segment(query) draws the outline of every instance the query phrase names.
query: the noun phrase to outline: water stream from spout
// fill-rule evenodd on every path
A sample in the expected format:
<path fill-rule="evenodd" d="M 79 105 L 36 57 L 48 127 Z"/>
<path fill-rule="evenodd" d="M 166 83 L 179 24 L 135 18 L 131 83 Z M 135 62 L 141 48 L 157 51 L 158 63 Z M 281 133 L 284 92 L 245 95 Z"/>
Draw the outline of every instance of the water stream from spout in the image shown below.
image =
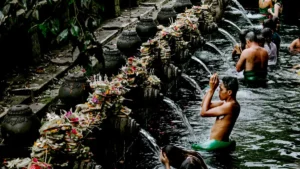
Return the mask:
<path fill-rule="evenodd" d="M 212 47 L 214 49 L 220 54 L 221 58 L 224 62 L 225 63 L 229 66 L 230 66 L 230 65 L 227 59 L 226 58 L 225 53 L 223 53 L 217 46 L 216 47 L 213 43 L 209 42 L 204 43 L 208 46 Z"/>
<path fill-rule="evenodd" d="M 231 21 L 226 19 L 223 19 L 223 21 L 228 23 L 235 27 L 237 29 L 241 32 L 241 28 L 235 24 Z"/>
<path fill-rule="evenodd" d="M 201 97 L 203 97 L 203 93 L 200 87 L 196 81 L 192 78 L 186 74 L 184 73 L 183 72 L 181 76 L 194 87 L 197 91 L 197 92 L 201 94 Z"/>
<path fill-rule="evenodd" d="M 156 141 L 146 130 L 142 129 L 140 130 L 140 134 L 148 140 L 150 144 L 150 148 L 153 152 L 157 154 L 157 158 L 160 152 L 160 149 L 156 142 Z"/>
<path fill-rule="evenodd" d="M 245 9 L 243 7 L 238 1 L 239 0 L 231 0 L 234 2 L 241 12 L 246 13 L 247 13 Z"/>
<path fill-rule="evenodd" d="M 206 42 L 205 45 L 209 46 L 216 50 L 222 57 L 224 54 L 219 48 L 212 43 L 210 42 Z"/>
<path fill-rule="evenodd" d="M 196 141 L 196 138 L 195 133 L 187 118 L 183 113 L 181 109 L 178 105 L 176 105 L 174 101 L 169 98 L 165 97 L 164 97 L 163 101 L 172 108 L 175 112 L 177 114 L 182 118 L 183 122 L 186 126 L 187 127 L 189 132 L 193 137 L 194 140 L 191 141 Z"/>
<path fill-rule="evenodd" d="M 241 12 L 245 20 L 252 26 L 253 26 L 252 22 L 250 20 L 247 16 L 247 12 L 246 11 L 240 3 L 236 0 L 232 0 L 237 6 Z"/>
<path fill-rule="evenodd" d="M 231 35 L 225 30 L 221 28 L 218 28 L 218 31 L 221 33 L 229 40 L 234 44 L 232 45 L 236 45 L 237 43 L 237 42 L 233 36 Z"/>
<path fill-rule="evenodd" d="M 190 58 L 201 64 L 210 75 L 212 75 L 211 71 L 210 71 L 204 63 L 199 59 L 194 56 L 191 57 L 193 58 Z"/>

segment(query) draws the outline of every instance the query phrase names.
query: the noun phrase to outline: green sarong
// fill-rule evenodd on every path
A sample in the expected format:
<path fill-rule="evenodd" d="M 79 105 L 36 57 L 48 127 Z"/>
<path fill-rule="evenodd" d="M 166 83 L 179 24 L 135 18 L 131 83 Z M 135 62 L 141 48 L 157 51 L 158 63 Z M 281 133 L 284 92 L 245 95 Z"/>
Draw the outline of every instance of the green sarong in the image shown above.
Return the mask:
<path fill-rule="evenodd" d="M 266 87 L 267 77 L 267 71 L 244 71 L 244 80 L 247 86 L 250 87 Z"/>
<path fill-rule="evenodd" d="M 199 144 L 194 144 L 192 145 L 192 149 L 197 150 L 202 150 L 211 151 L 223 149 L 228 149 L 235 148 L 236 142 L 234 141 L 230 141 L 228 142 L 216 140 L 212 139 L 214 140 L 210 140 L 206 142 Z"/>

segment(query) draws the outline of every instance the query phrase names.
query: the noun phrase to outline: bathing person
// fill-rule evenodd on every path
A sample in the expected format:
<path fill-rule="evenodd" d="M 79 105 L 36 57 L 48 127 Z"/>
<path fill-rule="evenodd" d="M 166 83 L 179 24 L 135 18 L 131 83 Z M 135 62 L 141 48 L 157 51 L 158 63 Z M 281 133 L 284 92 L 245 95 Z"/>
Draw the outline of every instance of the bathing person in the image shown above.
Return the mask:
<path fill-rule="evenodd" d="M 224 77 L 220 85 L 219 84 L 219 79 L 217 73 L 211 76 L 209 83 L 210 88 L 204 97 L 202 103 L 202 108 L 200 114 L 203 117 L 216 117 L 216 121 L 212 127 L 209 141 L 199 144 L 193 144 L 192 148 L 196 150 L 206 150 L 208 151 L 233 148 L 235 146 L 235 142 L 230 140 L 229 137 L 237 119 L 239 115 L 240 111 L 240 106 L 236 99 L 236 95 L 239 87 L 237 78 L 233 77 Z M 211 101 L 215 91 L 219 85 L 219 97 L 221 101 L 213 102 Z"/>
<path fill-rule="evenodd" d="M 264 48 L 267 50 L 269 58 L 268 63 L 268 65 L 276 65 L 277 61 L 277 48 L 275 44 L 271 41 L 273 35 L 272 34 L 272 30 L 269 28 L 265 28 L 261 30 L 263 31 L 261 32 L 265 40 Z"/>
<path fill-rule="evenodd" d="M 234 49 L 232 53 L 232 59 L 234 60 L 235 58 L 239 58 L 242 52 L 245 48 L 246 41 L 245 38 L 246 34 L 250 31 L 246 29 L 243 29 L 239 34 L 239 36 L 240 44 L 236 44 L 234 47 Z"/>
<path fill-rule="evenodd" d="M 264 47 L 265 41 L 265 40 L 262 34 L 258 34 L 257 37 L 257 43 L 258 43 L 260 47 Z"/>
<path fill-rule="evenodd" d="M 275 44 L 277 48 L 277 56 L 279 56 L 279 51 L 280 47 L 281 39 L 280 35 L 278 34 L 277 27 L 278 24 L 276 23 L 278 22 L 275 16 L 273 19 L 268 19 L 264 20 L 263 24 L 263 28 L 269 28 L 271 29 L 273 34 L 272 37 L 272 42 L 275 43 Z"/>
<path fill-rule="evenodd" d="M 274 4 L 274 6 L 268 9 L 268 11 L 272 16 L 273 17 L 280 17 L 280 15 L 282 12 L 283 6 L 280 0 L 272 0 L 272 1 Z"/>
<path fill-rule="evenodd" d="M 275 29 L 274 30 L 275 32 L 279 32 L 280 28 L 280 21 L 279 17 L 274 17 L 274 15 L 272 19 L 275 24 Z"/>
<path fill-rule="evenodd" d="M 195 151 L 191 151 L 185 150 L 181 148 L 172 145 L 168 145 L 164 147 L 163 147 L 160 153 L 160 158 L 161 162 L 165 165 L 166 169 L 170 169 L 170 165 L 171 166 L 177 169 L 207 169 L 207 167 L 204 161 L 199 153 Z"/>
<path fill-rule="evenodd" d="M 240 58 L 236 66 L 236 71 L 240 72 L 244 70 L 244 79 L 247 84 L 251 87 L 255 87 L 263 85 L 265 85 L 267 74 L 268 61 L 269 57 L 268 58 L 268 53 L 264 48 L 260 47 L 257 41 L 257 38 L 253 30 L 246 35 L 246 48 L 242 53 Z"/>
<path fill-rule="evenodd" d="M 279 56 L 279 51 L 280 47 L 281 39 L 280 35 L 278 34 L 277 27 L 277 19 L 275 18 L 271 19 L 268 19 L 264 20 L 263 24 L 263 28 L 269 28 L 271 29 L 273 34 L 272 37 L 272 42 L 274 42 L 277 48 L 277 56 Z"/>
<path fill-rule="evenodd" d="M 298 54 L 300 51 L 300 34 L 297 39 L 296 39 L 290 44 L 289 49 L 290 53 L 293 54 Z"/>
<path fill-rule="evenodd" d="M 268 10 L 268 9 L 273 7 L 273 5 L 272 0 L 259 0 L 259 10 L 262 15 L 266 15 L 265 16 L 264 18 L 268 18 L 269 13 Z"/>

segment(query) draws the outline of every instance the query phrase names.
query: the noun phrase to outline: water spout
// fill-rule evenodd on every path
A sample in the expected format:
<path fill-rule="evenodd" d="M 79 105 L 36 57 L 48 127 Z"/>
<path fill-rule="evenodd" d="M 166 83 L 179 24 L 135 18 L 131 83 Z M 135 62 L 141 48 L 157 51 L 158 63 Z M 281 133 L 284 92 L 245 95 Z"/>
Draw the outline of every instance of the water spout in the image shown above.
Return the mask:
<path fill-rule="evenodd" d="M 237 29 L 241 32 L 241 31 L 240 27 L 239 27 L 231 21 L 226 19 L 223 19 L 223 21 L 228 23 L 235 27 Z"/>
<path fill-rule="evenodd" d="M 233 44 L 234 45 L 238 44 L 237 43 L 237 42 L 233 36 L 231 35 L 225 30 L 221 28 L 218 28 L 218 31 L 223 34 L 227 39 L 228 37 L 228 41 L 229 39 Z"/>
<path fill-rule="evenodd" d="M 182 119 L 184 124 L 185 124 L 188 129 L 189 133 L 193 136 L 195 142 L 196 140 L 196 138 L 195 133 L 189 122 L 187 118 L 182 112 L 182 111 L 174 102 L 174 101 L 166 97 L 164 97 L 163 101 L 172 108 L 174 109 L 175 113 L 179 115 Z"/>
<path fill-rule="evenodd" d="M 193 55 L 191 59 L 195 60 L 196 61 L 201 64 L 210 75 L 212 75 L 212 74 L 205 64 L 199 59 L 194 56 Z"/>
<path fill-rule="evenodd" d="M 182 77 L 194 87 L 197 91 L 197 92 L 201 94 L 201 98 L 203 95 L 203 93 L 200 87 L 196 81 L 192 78 L 184 73 L 182 73 Z"/>
<path fill-rule="evenodd" d="M 157 158 L 160 152 L 160 149 L 156 142 L 156 141 L 146 130 L 142 129 L 140 130 L 140 134 L 148 140 L 151 146 L 152 147 L 150 147 L 153 152 L 157 154 Z"/>

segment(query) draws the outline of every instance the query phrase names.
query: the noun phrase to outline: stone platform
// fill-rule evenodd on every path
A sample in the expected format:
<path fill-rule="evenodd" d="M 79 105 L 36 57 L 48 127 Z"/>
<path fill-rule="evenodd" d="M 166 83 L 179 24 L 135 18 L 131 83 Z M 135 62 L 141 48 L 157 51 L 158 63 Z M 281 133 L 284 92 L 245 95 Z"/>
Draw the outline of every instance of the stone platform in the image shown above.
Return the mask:
<path fill-rule="evenodd" d="M 80 52 L 76 50 L 72 53 L 71 45 L 56 51 L 52 51 L 45 56 L 49 58 L 49 62 L 42 63 L 39 67 L 31 68 L 30 74 L 26 76 L 22 75 L 22 72 L 14 75 L 6 81 L 9 87 L 5 89 L 7 96 L 0 100 L 0 118 L 6 115 L 7 111 L 12 105 L 21 104 L 29 104 L 33 111 L 41 116 L 47 109 L 50 104 L 57 100 L 58 94 L 58 90 L 69 70 L 76 66 L 76 62 Z M 171 4 L 175 2 L 168 0 L 148 0 L 143 2 L 137 7 L 130 9 L 121 10 L 121 16 L 116 18 L 105 21 L 102 24 L 95 32 L 98 41 L 104 45 L 112 45 L 116 43 L 117 38 L 123 30 L 129 29 L 133 29 L 138 21 L 138 17 L 152 17 L 155 19 L 160 8 L 165 4 Z"/>

